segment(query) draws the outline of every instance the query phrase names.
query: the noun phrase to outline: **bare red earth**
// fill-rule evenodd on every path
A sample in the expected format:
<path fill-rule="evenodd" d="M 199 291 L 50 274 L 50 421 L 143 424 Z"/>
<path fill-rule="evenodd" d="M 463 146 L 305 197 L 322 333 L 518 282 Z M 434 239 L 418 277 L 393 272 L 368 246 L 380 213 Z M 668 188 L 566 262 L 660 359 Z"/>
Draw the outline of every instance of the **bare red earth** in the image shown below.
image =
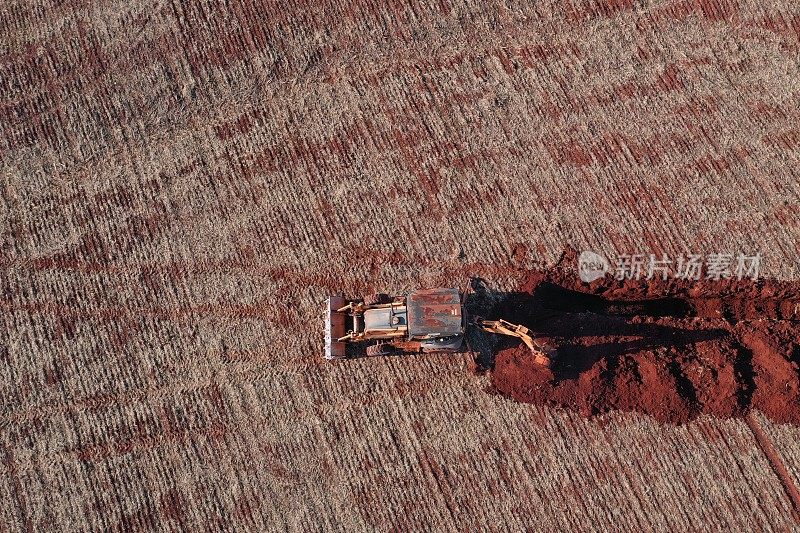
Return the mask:
<path fill-rule="evenodd" d="M 776 422 L 800 423 L 800 334 L 798 310 L 800 283 L 769 280 L 688 281 L 684 280 L 618 281 L 608 277 L 586 285 L 575 276 L 575 255 L 570 253 L 552 270 L 528 272 L 519 292 L 499 296 L 489 314 L 528 326 L 541 341 L 557 348 L 551 369 L 536 365 L 526 347 L 511 340 L 503 341 L 484 365 L 490 368 L 493 388 L 498 392 L 524 402 L 568 408 L 589 416 L 614 410 L 642 412 L 661 421 L 683 422 L 704 413 L 722 417 L 741 417 L 755 407 Z"/>

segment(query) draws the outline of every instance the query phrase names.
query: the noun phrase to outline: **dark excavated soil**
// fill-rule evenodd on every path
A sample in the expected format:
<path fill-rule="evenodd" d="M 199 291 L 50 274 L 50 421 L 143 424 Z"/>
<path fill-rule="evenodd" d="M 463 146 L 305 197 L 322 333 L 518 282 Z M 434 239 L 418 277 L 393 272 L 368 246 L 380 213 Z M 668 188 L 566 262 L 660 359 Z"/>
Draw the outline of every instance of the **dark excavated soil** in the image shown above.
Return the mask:
<path fill-rule="evenodd" d="M 721 417 L 740 417 L 755 407 L 774 421 L 800 424 L 800 330 L 797 313 L 800 296 L 800 283 L 769 280 L 695 281 L 676 280 L 618 281 L 608 277 L 586 285 L 575 275 L 574 254 L 568 253 L 552 270 L 528 272 L 518 292 L 494 296 L 487 318 L 502 318 L 528 326 L 541 342 L 556 349 L 550 369 L 536 365 L 526 347 L 512 339 L 502 339 L 477 362 L 482 370 L 490 370 L 492 390 L 520 401 L 564 407 L 590 416 L 614 410 L 642 412 L 661 421 L 683 422 L 705 413 Z"/>

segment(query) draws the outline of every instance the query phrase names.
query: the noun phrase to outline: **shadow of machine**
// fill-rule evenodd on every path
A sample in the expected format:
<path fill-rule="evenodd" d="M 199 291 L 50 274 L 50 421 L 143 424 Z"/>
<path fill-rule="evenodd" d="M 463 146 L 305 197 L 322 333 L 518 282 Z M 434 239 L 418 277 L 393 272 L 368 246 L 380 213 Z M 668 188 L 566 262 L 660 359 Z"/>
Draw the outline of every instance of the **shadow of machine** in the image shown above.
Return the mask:
<path fill-rule="evenodd" d="M 656 319 L 662 317 L 684 318 L 698 315 L 695 302 L 689 298 L 667 297 L 633 300 L 617 300 L 569 289 L 550 282 L 541 282 L 533 292 L 503 292 L 490 289 L 484 280 L 475 277 L 471 281 L 471 291 L 464 303 L 467 313 L 491 317 L 502 317 L 508 321 L 524 325 L 541 344 L 549 346 L 552 357 L 551 368 L 556 382 L 575 378 L 602 358 L 608 358 L 612 365 L 619 356 L 648 349 L 679 347 L 726 336 L 727 332 L 720 328 L 695 331 L 652 323 L 648 318 Z M 478 330 L 467 331 L 467 343 L 476 353 L 476 363 L 479 369 L 488 370 L 494 368 L 494 355 L 500 350 L 513 346 L 512 339 L 491 337 Z M 588 345 L 581 342 L 582 336 L 609 340 Z"/>

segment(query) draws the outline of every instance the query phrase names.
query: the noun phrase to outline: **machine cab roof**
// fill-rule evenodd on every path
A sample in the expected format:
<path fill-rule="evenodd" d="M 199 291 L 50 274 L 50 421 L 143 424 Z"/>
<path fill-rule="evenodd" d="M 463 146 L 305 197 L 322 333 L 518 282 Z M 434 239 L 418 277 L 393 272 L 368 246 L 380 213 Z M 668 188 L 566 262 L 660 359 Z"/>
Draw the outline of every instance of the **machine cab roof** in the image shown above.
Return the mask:
<path fill-rule="evenodd" d="M 447 336 L 463 334 L 464 329 L 461 302 L 458 289 L 452 288 L 439 288 L 415 291 L 407 296 L 407 316 L 409 336 L 413 338 L 421 338 L 439 336 Z"/>

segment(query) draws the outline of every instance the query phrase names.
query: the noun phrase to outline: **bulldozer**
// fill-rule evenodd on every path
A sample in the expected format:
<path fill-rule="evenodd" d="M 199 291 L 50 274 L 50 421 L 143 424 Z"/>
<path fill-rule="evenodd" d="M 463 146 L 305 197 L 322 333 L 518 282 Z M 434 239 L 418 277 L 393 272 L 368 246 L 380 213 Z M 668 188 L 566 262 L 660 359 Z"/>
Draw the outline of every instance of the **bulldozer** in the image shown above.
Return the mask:
<path fill-rule="evenodd" d="M 353 299 L 346 299 L 341 296 L 329 296 L 327 304 L 325 331 L 325 358 L 331 360 L 348 358 L 348 345 L 366 344 L 366 356 L 379 356 L 395 354 L 442 352 L 455 352 L 462 348 L 467 327 L 472 326 L 491 333 L 515 337 L 522 340 L 530 350 L 536 363 L 546 366 L 550 366 L 550 355 L 543 347 L 538 345 L 526 327 L 503 320 L 488 320 L 478 317 L 468 320 L 461 292 L 456 288 L 436 288 L 418 290 L 405 295 L 395 296 L 380 293 Z"/>

